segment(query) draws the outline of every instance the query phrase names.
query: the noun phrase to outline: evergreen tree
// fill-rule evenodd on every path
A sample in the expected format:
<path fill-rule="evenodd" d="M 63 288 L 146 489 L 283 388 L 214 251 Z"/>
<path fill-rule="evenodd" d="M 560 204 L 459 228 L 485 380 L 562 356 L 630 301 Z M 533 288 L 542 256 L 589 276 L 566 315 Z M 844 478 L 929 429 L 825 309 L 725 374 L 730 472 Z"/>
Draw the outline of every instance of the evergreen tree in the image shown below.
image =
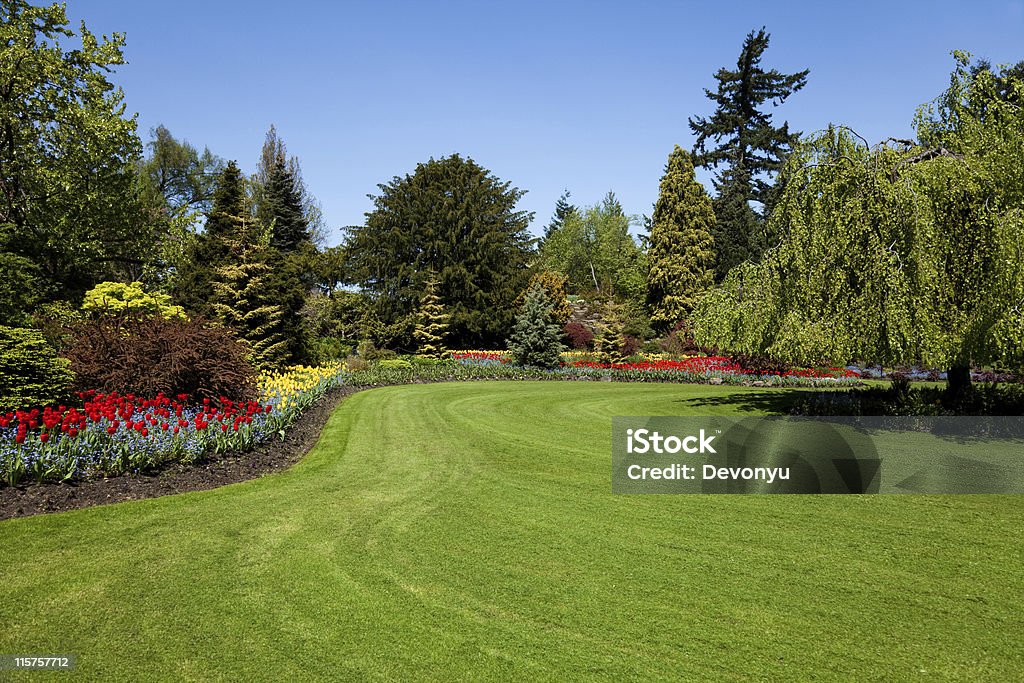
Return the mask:
<path fill-rule="evenodd" d="M 578 207 L 569 203 L 570 192 L 566 189 L 556 202 L 555 212 L 549 224 L 545 228 L 543 239 L 547 239 L 555 231 L 563 227 L 568 216 L 574 214 L 578 214 Z"/>
<path fill-rule="evenodd" d="M 173 291 L 174 298 L 191 313 L 208 316 L 213 314 L 212 304 L 214 297 L 212 282 L 218 269 L 231 263 L 231 245 L 246 223 L 245 194 L 242 176 L 236 163 L 231 160 L 220 174 L 204 230 L 189 246 L 186 258 L 181 265 L 177 274 Z"/>
<path fill-rule="evenodd" d="M 267 246 L 250 242 L 249 236 L 241 235 L 232 241 L 231 249 L 232 261 L 218 268 L 212 281 L 213 295 L 212 309 L 215 316 L 226 325 L 235 329 L 251 346 L 253 362 L 261 367 L 282 367 L 290 362 L 289 341 L 283 330 L 284 309 L 278 303 L 270 283 L 273 277 L 273 269 L 267 260 Z"/>
<path fill-rule="evenodd" d="M 747 35 L 735 70 L 721 69 L 715 74 L 718 84 L 717 93 L 705 90 L 706 96 L 716 103 L 716 110 L 710 118 L 699 117 L 689 119 L 689 126 L 697 136 L 694 148 L 695 164 L 714 170 L 721 164 L 726 164 L 726 171 L 718 174 L 715 181 L 716 192 L 717 230 L 713 235 L 717 246 L 718 273 L 720 277 L 735 265 L 749 258 L 758 259 L 764 247 L 764 238 L 759 233 L 775 199 L 770 180 L 782 167 L 798 135 L 789 131 L 787 122 L 777 127 L 772 124 L 771 114 L 760 110 L 766 102 L 780 105 L 791 95 L 804 87 L 809 70 L 786 75 L 775 70 L 765 71 L 759 63 L 769 44 L 770 37 L 763 28 Z M 759 215 L 748 206 L 750 202 L 760 202 L 764 215 Z"/>
<path fill-rule="evenodd" d="M 271 232 L 270 246 L 285 254 L 291 254 L 297 252 L 303 244 L 310 242 L 309 224 L 303 209 L 301 192 L 282 152 L 275 159 L 262 193 L 258 214 L 259 219 Z"/>
<path fill-rule="evenodd" d="M 516 300 L 516 306 L 521 308 L 524 303 L 529 292 L 538 284 L 544 289 L 552 309 L 553 321 L 562 327 L 568 322 L 573 313 L 573 309 L 567 298 L 566 287 L 568 280 L 566 275 L 547 270 L 542 270 L 532 275 L 527 287 Z"/>
<path fill-rule="evenodd" d="M 560 326 L 554 321 L 551 306 L 546 292 L 539 284 L 535 284 L 529 292 L 517 318 L 513 334 L 507 343 L 515 364 L 526 367 L 535 367 L 543 369 L 554 369 L 560 366 L 560 355 L 564 348 L 560 340 L 562 335 Z"/>
<path fill-rule="evenodd" d="M 504 339 L 514 317 L 514 301 L 528 278 L 528 260 L 532 241 L 526 229 L 533 214 L 514 209 L 523 192 L 500 180 L 472 160 L 455 155 L 419 164 L 413 173 L 379 186 L 381 193 L 373 198 L 375 207 L 362 226 L 351 228 L 346 244 L 352 280 L 371 296 L 375 314 L 389 326 L 414 313 L 425 288 L 428 271 L 437 274 L 449 320 L 449 344 L 465 348 L 494 347 Z"/>
<path fill-rule="evenodd" d="M 418 355 L 429 358 L 440 358 L 445 350 L 444 341 L 448 326 L 448 316 L 445 312 L 440 298 L 436 292 L 439 283 L 435 275 L 431 275 L 427 281 L 424 294 L 420 301 L 414 337 L 417 344 Z"/>
<path fill-rule="evenodd" d="M 652 311 L 651 324 L 659 332 L 665 333 L 676 323 L 687 318 L 700 296 L 713 284 L 714 243 L 711 232 L 714 228 L 715 217 L 711 201 L 703 187 L 696 179 L 690 155 L 676 145 L 669 157 L 652 218 L 648 254 L 647 302 Z"/>
<path fill-rule="evenodd" d="M 622 352 L 623 344 L 624 327 L 617 304 L 611 303 L 605 309 L 603 324 L 599 325 L 598 335 L 595 339 L 595 349 L 600 363 L 622 363 L 627 360 Z"/>

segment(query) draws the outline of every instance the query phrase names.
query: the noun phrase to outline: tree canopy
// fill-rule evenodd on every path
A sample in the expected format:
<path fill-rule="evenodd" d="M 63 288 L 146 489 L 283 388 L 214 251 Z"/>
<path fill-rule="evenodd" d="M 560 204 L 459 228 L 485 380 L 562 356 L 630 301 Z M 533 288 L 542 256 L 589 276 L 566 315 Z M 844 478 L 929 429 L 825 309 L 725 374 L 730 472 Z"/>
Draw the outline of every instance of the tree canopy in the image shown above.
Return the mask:
<path fill-rule="evenodd" d="M 676 145 L 669 157 L 660 185 L 659 195 L 652 218 L 647 257 L 649 268 L 647 282 L 647 302 L 651 310 L 652 326 L 663 332 L 687 318 L 698 300 L 714 282 L 714 243 L 712 235 L 716 221 L 711 201 L 702 185 L 697 181 L 690 155 Z"/>
<path fill-rule="evenodd" d="M 872 148 L 847 129 L 833 128 L 806 141 L 791 158 L 786 173 L 790 177 L 769 227 L 782 241 L 760 264 L 739 266 L 699 306 L 696 333 L 702 343 L 789 359 L 874 362 L 947 367 L 961 383 L 972 364 L 1022 365 L 1024 355 L 1024 112 L 999 90 L 1007 88 L 987 69 L 971 73 L 968 56 L 959 54 L 949 91 L 917 114 L 919 144 L 883 144 Z M 1014 97 L 1024 91 L 1024 84 L 1015 78 L 1009 86 Z"/>
<path fill-rule="evenodd" d="M 23 0 L 9 0 L 0 5 L 0 297 L 13 305 L 0 313 L 0 322 L 18 321 L 35 302 L 61 298 L 79 300 L 84 292 L 99 281 L 136 276 L 148 259 L 147 230 L 134 169 L 141 152 L 134 118 L 126 118 L 122 92 L 109 82 L 108 73 L 123 62 L 124 36 L 120 33 L 99 41 L 83 24 L 77 35 L 69 28 L 64 5 L 36 7 Z"/>
<path fill-rule="evenodd" d="M 448 343 L 457 348 L 494 347 L 502 343 L 514 316 L 513 302 L 527 281 L 531 239 L 527 229 L 533 214 L 515 209 L 524 192 L 501 180 L 469 158 L 456 154 L 419 164 L 412 173 L 378 186 L 381 193 L 372 197 L 375 209 L 367 214 L 365 225 L 351 228 L 346 243 L 351 280 L 371 296 L 375 313 L 388 325 L 413 316 L 426 287 L 428 273 L 435 273 L 439 281 L 437 292 L 449 317 Z"/>
<path fill-rule="evenodd" d="M 788 123 L 773 125 L 771 114 L 763 109 L 766 103 L 781 104 L 791 95 L 805 86 L 809 69 L 790 74 L 762 68 L 761 59 L 770 42 L 770 35 L 763 29 L 747 34 L 735 70 L 722 68 L 714 75 L 719 84 L 716 92 L 705 89 L 705 95 L 715 103 L 716 109 L 712 116 L 689 118 L 689 125 L 696 138 L 694 149 L 695 165 L 714 170 L 724 166 L 715 176 L 717 229 L 714 236 L 718 251 L 718 274 L 720 279 L 736 264 L 759 257 L 767 244 L 758 230 L 774 204 L 772 177 L 783 167 L 786 157 L 799 136 L 789 130 Z M 758 201 L 764 209 L 763 216 L 758 215 L 749 203 Z"/>

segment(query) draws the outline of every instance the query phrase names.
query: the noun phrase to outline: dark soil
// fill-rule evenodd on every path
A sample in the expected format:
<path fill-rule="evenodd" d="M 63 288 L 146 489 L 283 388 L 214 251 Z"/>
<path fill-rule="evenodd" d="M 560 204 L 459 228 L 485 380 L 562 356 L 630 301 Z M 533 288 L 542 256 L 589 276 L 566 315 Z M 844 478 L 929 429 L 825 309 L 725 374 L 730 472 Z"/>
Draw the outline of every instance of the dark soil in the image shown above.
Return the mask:
<path fill-rule="evenodd" d="M 249 452 L 211 455 L 192 465 L 172 464 L 154 472 L 66 483 L 28 483 L 13 487 L 0 487 L 0 520 L 11 518 L 58 512 L 107 504 L 210 489 L 255 478 L 285 469 L 298 461 L 313 447 L 332 412 L 344 398 L 360 389 L 352 387 L 342 387 L 331 392 L 303 414 L 287 433 L 284 440 L 273 439 Z"/>

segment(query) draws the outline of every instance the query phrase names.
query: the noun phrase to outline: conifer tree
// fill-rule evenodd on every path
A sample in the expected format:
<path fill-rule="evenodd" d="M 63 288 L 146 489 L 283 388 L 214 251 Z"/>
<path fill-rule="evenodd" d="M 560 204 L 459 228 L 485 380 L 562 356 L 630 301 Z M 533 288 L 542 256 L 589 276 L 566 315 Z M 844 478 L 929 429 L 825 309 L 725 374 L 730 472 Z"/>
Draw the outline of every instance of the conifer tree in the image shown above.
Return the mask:
<path fill-rule="evenodd" d="M 747 35 L 735 70 L 721 69 L 715 74 L 718 84 L 717 93 L 705 90 L 706 96 L 716 103 L 716 110 L 710 118 L 699 117 L 689 119 L 689 126 L 696 135 L 694 154 L 696 166 L 714 169 L 725 163 L 726 170 L 718 174 L 715 181 L 717 226 L 715 238 L 719 279 L 735 265 L 749 259 L 756 261 L 765 247 L 762 226 L 776 198 L 770 180 L 782 168 L 799 134 L 789 132 L 788 124 L 773 126 L 770 114 L 760 110 L 768 102 L 778 105 L 805 86 L 809 70 L 791 74 L 763 70 L 760 63 L 771 36 L 763 28 Z M 750 207 L 750 202 L 759 202 L 763 210 L 761 216 Z"/>
<path fill-rule="evenodd" d="M 428 271 L 436 273 L 445 285 L 445 304 L 450 317 L 448 344 L 464 348 L 492 348 L 505 339 L 514 319 L 514 301 L 527 281 L 532 239 L 526 229 L 533 214 L 514 209 L 524 192 L 499 179 L 472 160 L 455 155 L 419 164 L 413 173 L 379 186 L 381 193 L 373 198 L 375 209 L 368 214 L 364 225 L 351 228 L 346 246 L 352 280 L 370 296 L 375 315 L 386 325 L 395 324 L 414 313 L 424 290 Z"/>
<path fill-rule="evenodd" d="M 546 369 L 554 369 L 560 366 L 560 355 L 564 348 L 561 342 L 561 328 L 553 319 L 552 310 L 547 293 L 539 284 L 535 284 L 528 294 L 516 321 L 513 334 L 508 343 L 515 364 L 522 366 Z"/>
<path fill-rule="evenodd" d="M 444 339 L 447 333 L 448 323 L 448 318 L 440 298 L 437 294 L 438 280 L 436 275 L 432 275 L 427 281 L 424 294 L 420 301 L 414 337 L 417 343 L 418 355 L 428 358 L 440 358 L 444 351 Z"/>
<path fill-rule="evenodd" d="M 624 327 L 617 305 L 610 304 L 605 311 L 603 324 L 599 326 L 598 335 L 595 340 L 595 349 L 598 355 L 598 360 L 603 363 L 622 363 L 627 361 L 622 352 L 623 345 L 622 340 L 624 331 Z"/>
<path fill-rule="evenodd" d="M 677 145 L 669 157 L 652 218 L 648 254 L 647 303 L 651 310 L 651 322 L 656 331 L 663 333 L 688 316 L 700 296 L 713 284 L 714 242 L 711 234 L 715 223 L 715 217 L 711 201 L 703 187 L 696 179 L 690 155 Z"/>
<path fill-rule="evenodd" d="M 174 298 L 191 313 L 209 316 L 213 314 L 212 303 L 214 296 L 212 283 L 217 270 L 231 262 L 231 242 L 242 228 L 245 221 L 245 195 L 242 176 L 236 163 L 232 160 L 219 175 L 216 189 L 213 194 L 213 204 L 202 233 L 198 235 L 187 251 L 187 257 L 181 265 L 175 281 Z"/>
<path fill-rule="evenodd" d="M 547 239 L 551 234 L 565 225 L 565 221 L 570 215 L 578 213 L 578 207 L 569 203 L 570 192 L 566 189 L 556 202 L 555 212 L 549 224 L 545 228 L 543 239 Z"/>
<path fill-rule="evenodd" d="M 283 309 L 275 300 L 272 289 L 268 286 L 273 274 L 271 266 L 266 262 L 266 247 L 262 245 L 251 245 L 240 239 L 232 247 L 234 262 L 218 267 L 213 282 L 214 300 L 212 306 L 214 315 L 226 325 L 235 329 L 252 347 L 253 362 L 262 367 L 281 367 L 289 363 L 289 340 L 283 332 Z"/>
<path fill-rule="evenodd" d="M 272 230 L 270 246 L 285 254 L 291 254 L 297 252 L 303 244 L 310 242 L 309 224 L 304 213 L 301 193 L 282 151 L 275 158 L 263 190 L 257 214 L 264 225 Z"/>

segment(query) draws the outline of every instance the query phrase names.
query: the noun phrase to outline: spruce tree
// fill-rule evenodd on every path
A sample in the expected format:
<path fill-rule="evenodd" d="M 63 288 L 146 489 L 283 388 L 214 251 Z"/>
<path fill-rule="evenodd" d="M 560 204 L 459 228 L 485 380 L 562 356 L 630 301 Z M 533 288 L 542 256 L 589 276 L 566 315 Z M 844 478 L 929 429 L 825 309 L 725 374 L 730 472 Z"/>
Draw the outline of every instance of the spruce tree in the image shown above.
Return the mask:
<path fill-rule="evenodd" d="M 305 191 L 299 178 L 297 160 L 287 160 L 284 144 L 272 126 L 267 136 L 254 185 L 257 218 L 269 235 L 269 247 L 265 260 L 272 270 L 265 285 L 281 309 L 280 329 L 287 340 L 287 357 L 289 364 L 309 362 L 309 343 L 301 314 L 314 283 L 310 268 L 315 256 L 304 199 Z"/>
<path fill-rule="evenodd" d="M 713 283 L 714 241 L 711 234 L 715 223 L 715 217 L 711 201 L 703 187 L 696 179 L 690 155 L 677 145 L 669 156 L 652 217 L 648 254 L 647 303 L 651 310 L 651 322 L 656 331 L 663 333 L 688 316 L 699 298 Z"/>
<path fill-rule="evenodd" d="M 809 70 L 786 75 L 775 70 L 765 71 L 759 63 L 769 44 L 770 35 L 763 28 L 747 35 L 735 70 L 721 69 L 715 74 L 718 84 L 717 93 L 705 90 L 706 96 L 716 103 L 716 110 L 710 118 L 699 117 L 689 119 L 689 126 L 696 135 L 694 154 L 696 165 L 713 170 L 725 163 L 726 171 L 717 174 L 715 182 L 717 200 L 714 207 L 719 211 L 715 237 L 719 278 L 737 264 L 749 258 L 757 260 L 765 245 L 761 234 L 764 220 L 774 201 L 771 180 L 782 167 L 799 134 L 789 132 L 788 124 L 773 126 L 770 114 L 761 110 L 765 103 L 781 104 L 791 95 L 804 87 Z M 750 201 L 760 203 L 764 212 L 760 216 L 749 205 Z"/>
<path fill-rule="evenodd" d="M 437 277 L 432 275 L 427 281 L 424 294 L 420 301 L 414 337 L 417 343 L 418 355 L 428 358 L 440 358 L 444 351 L 444 339 L 447 333 L 448 323 L 448 317 L 437 291 L 439 283 Z"/>
<path fill-rule="evenodd" d="M 513 334 L 507 343 L 515 364 L 526 367 L 534 367 L 544 369 L 554 369 L 560 366 L 560 355 L 564 348 L 561 342 L 561 328 L 553 319 L 552 309 L 547 293 L 539 284 L 535 284 L 528 294 L 516 321 Z"/>
<path fill-rule="evenodd" d="M 282 152 L 276 156 L 263 190 L 258 211 L 258 216 L 265 226 L 272 229 L 270 246 L 285 254 L 296 253 L 304 243 L 310 242 L 309 225 L 304 212 L 300 190 Z"/>
<path fill-rule="evenodd" d="M 191 313 L 208 316 L 213 314 L 212 302 L 214 298 L 213 280 L 218 269 L 231 263 L 231 243 L 245 223 L 245 195 L 242 176 L 236 163 L 231 160 L 219 175 L 213 197 L 211 210 L 208 215 L 204 230 L 189 247 L 175 279 L 174 298 Z"/>
<path fill-rule="evenodd" d="M 226 325 L 235 329 L 252 347 L 252 361 L 259 366 L 277 368 L 287 365 L 289 360 L 289 341 L 282 330 L 283 309 L 276 301 L 268 285 L 273 275 L 272 267 L 266 262 L 266 249 L 239 241 L 232 250 L 236 260 L 217 269 L 213 282 L 214 300 L 212 307 L 216 317 Z"/>

